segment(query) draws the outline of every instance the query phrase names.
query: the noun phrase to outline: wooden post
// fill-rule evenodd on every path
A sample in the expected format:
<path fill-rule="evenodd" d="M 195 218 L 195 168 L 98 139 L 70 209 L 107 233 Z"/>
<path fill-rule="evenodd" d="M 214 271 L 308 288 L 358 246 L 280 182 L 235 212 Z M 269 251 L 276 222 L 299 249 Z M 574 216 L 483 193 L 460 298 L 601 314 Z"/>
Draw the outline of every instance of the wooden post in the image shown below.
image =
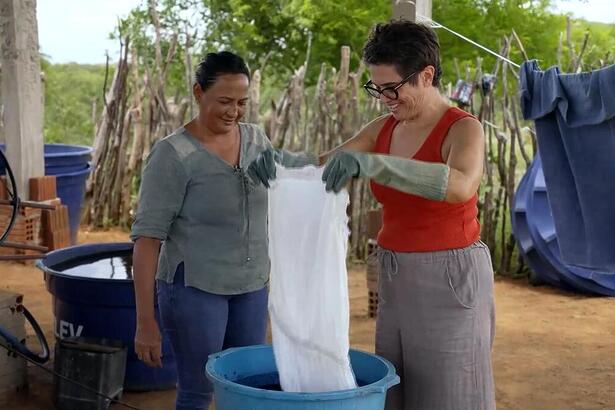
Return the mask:
<path fill-rule="evenodd" d="M 416 6 L 414 1 L 406 0 L 392 0 L 392 19 L 403 19 L 413 21 L 415 21 L 416 11 Z"/>
<path fill-rule="evenodd" d="M 190 102 L 188 107 L 189 119 L 192 120 L 196 114 L 196 106 L 192 88 L 195 81 L 192 64 L 192 59 L 191 46 L 192 46 L 190 33 L 189 28 L 186 24 L 185 36 L 186 34 L 185 45 L 185 49 L 184 51 L 185 55 L 186 85 L 186 89 L 188 97 Z"/>
<path fill-rule="evenodd" d="M 2 41 L 0 47 L 2 74 L 3 117 L 7 159 L 15 175 L 19 195 L 25 200 L 29 196 L 28 184 L 30 178 L 44 176 L 43 107 L 42 90 L 35 0 L 0 0 L 0 37 Z"/>
<path fill-rule="evenodd" d="M 349 109 L 350 96 L 351 90 L 348 86 L 350 77 L 349 76 L 350 59 L 351 51 L 349 46 L 341 46 L 341 58 L 340 67 L 336 81 L 334 85 L 334 89 L 337 105 L 337 130 L 338 136 L 342 139 L 337 143 L 342 143 L 351 137 L 353 133 Z"/>
<path fill-rule="evenodd" d="M 258 124 L 260 120 L 259 116 L 260 104 L 260 95 L 261 73 L 259 69 L 256 69 L 253 74 L 249 92 L 248 122 Z"/>
<path fill-rule="evenodd" d="M 421 17 L 426 17 L 430 19 L 432 18 L 432 0 L 415 0 L 416 6 L 415 5 L 416 13 L 417 17 L 420 17 L 416 20 L 421 20 Z"/>
<path fill-rule="evenodd" d="M 392 0 L 392 19 L 404 19 L 412 21 L 422 20 L 422 17 L 426 17 L 430 19 L 432 16 L 432 0 Z"/>

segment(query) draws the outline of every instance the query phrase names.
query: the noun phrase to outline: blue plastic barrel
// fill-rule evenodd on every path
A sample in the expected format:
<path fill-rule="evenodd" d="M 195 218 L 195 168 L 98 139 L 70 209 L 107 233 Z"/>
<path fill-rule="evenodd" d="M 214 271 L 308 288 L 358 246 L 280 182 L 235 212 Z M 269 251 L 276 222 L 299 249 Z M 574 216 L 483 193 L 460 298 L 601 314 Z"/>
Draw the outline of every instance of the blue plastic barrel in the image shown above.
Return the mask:
<path fill-rule="evenodd" d="M 91 171 L 89 162 L 91 158 L 92 148 L 86 146 L 62 144 L 45 144 L 45 175 L 56 175 L 57 193 L 63 204 L 67 205 L 69 214 L 69 220 L 71 235 L 71 243 L 76 245 L 81 216 L 81 211 L 85 194 L 86 182 Z"/>
<path fill-rule="evenodd" d="M 557 287 L 567 288 L 567 284 L 561 280 L 559 274 L 555 269 L 544 257 L 539 251 L 533 238 L 531 233 L 532 229 L 528 222 L 527 213 L 529 196 L 533 193 L 533 187 L 529 184 L 532 174 L 531 169 L 523 176 L 519 184 L 513 200 L 513 208 L 511 212 L 512 229 L 522 256 L 531 270 L 530 279 L 536 284 L 544 282 Z"/>
<path fill-rule="evenodd" d="M 65 173 L 70 173 L 88 168 L 93 149 L 87 146 L 63 144 L 45 144 L 44 149 L 45 175 L 57 175 Z"/>
<path fill-rule="evenodd" d="M 128 354 L 124 386 L 126 390 L 139 391 L 158 390 L 176 387 L 176 372 L 175 359 L 168 340 L 163 337 L 162 352 L 163 368 L 151 368 L 139 361 L 134 351 L 134 340 L 136 324 L 136 314 L 131 261 L 133 243 L 102 243 L 70 247 L 48 253 L 37 265 L 43 271 L 47 289 L 52 295 L 52 302 L 55 321 L 55 333 L 57 338 L 79 336 L 122 340 L 127 346 Z M 130 261 L 119 267 L 114 260 Z"/>
<path fill-rule="evenodd" d="M 71 243 L 74 244 L 77 242 L 77 236 L 80 224 L 82 207 L 85 194 L 86 184 L 91 168 L 88 164 L 85 168 L 77 171 L 62 173 L 56 175 L 57 194 L 63 204 L 67 205 L 68 209 L 71 235 Z"/>
<path fill-rule="evenodd" d="M 239 409 L 264 410 L 373 410 L 384 409 L 387 390 L 400 382 L 393 366 L 387 361 L 375 355 L 355 350 L 350 350 L 350 359 L 359 387 L 355 389 L 322 393 L 296 393 L 279 391 L 258 387 L 270 387 L 280 385 L 272 347 L 264 345 L 229 349 L 210 356 L 206 366 L 206 374 L 213 384 L 217 410 L 235 410 Z"/>

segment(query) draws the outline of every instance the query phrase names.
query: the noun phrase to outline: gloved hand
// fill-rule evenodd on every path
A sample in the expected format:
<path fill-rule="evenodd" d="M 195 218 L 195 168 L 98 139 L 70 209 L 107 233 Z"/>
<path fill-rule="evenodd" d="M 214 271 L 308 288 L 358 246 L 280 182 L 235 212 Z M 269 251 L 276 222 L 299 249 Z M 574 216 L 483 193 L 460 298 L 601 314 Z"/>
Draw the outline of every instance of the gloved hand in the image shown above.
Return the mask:
<path fill-rule="evenodd" d="M 266 188 L 270 188 L 269 181 L 276 179 L 276 162 L 287 168 L 300 168 L 309 165 L 318 165 L 318 158 L 310 153 L 292 153 L 288 151 L 280 149 L 275 149 L 270 147 L 260 153 L 257 157 L 248 167 L 247 172 L 255 184 L 263 184 Z"/>
<path fill-rule="evenodd" d="M 360 173 L 360 166 L 359 162 L 352 153 L 345 151 L 337 151 L 329 160 L 323 172 L 322 179 L 326 184 L 325 188 L 327 192 L 333 191 L 336 193 L 340 192 L 353 177 L 358 177 Z"/>
<path fill-rule="evenodd" d="M 447 164 L 427 162 L 387 155 L 349 151 L 338 151 L 330 159 L 323 173 L 322 179 L 326 184 L 326 191 L 340 192 L 352 177 L 364 177 L 403 192 L 412 194 L 436 201 L 443 201 L 447 191 L 450 169 Z"/>
<path fill-rule="evenodd" d="M 268 148 L 257 155 L 257 156 L 248 167 L 247 172 L 248 174 L 255 184 L 261 184 L 267 188 L 270 188 L 269 181 L 276 178 L 276 162 L 280 162 L 278 157 L 279 155 L 276 149 Z"/>

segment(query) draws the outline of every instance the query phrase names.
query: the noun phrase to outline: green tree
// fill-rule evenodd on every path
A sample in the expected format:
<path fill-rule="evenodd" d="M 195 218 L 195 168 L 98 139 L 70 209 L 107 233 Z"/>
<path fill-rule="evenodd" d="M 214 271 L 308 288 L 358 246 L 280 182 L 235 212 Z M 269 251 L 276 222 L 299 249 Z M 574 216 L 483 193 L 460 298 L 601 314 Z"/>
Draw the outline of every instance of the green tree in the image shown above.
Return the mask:
<path fill-rule="evenodd" d="M 181 75 L 184 71 L 183 60 L 185 32 L 191 33 L 195 56 L 199 57 L 210 51 L 229 49 L 243 55 L 253 69 L 261 67 L 266 62 L 265 77 L 273 77 L 285 81 L 288 73 L 295 69 L 305 60 L 309 39 L 311 38 L 311 63 L 318 65 L 322 62 L 338 65 L 341 45 L 350 45 L 353 52 L 353 64 L 358 64 L 361 49 L 367 33 L 374 22 L 386 20 L 390 13 L 390 0 L 365 1 L 361 0 L 350 0 L 343 2 L 328 0 L 164 0 L 157 8 L 161 24 L 161 47 L 168 47 L 174 35 L 179 35 L 178 54 L 175 65 L 177 73 Z M 146 1 L 121 22 L 119 33 L 129 34 L 141 58 L 153 59 L 153 23 Z M 312 81 L 316 78 L 318 70 L 311 70 L 309 77 Z"/>
<path fill-rule="evenodd" d="M 308 42 L 311 38 L 310 63 L 317 65 L 324 62 L 336 67 L 339 63 L 341 45 L 350 45 L 352 53 L 352 61 L 354 65 L 358 63 L 362 46 L 373 23 L 386 20 L 390 14 L 390 0 L 365 1 L 361 0 L 334 1 L 330 0 L 294 0 L 290 1 L 270 0 L 258 1 L 240 0 L 208 1 L 215 19 L 222 22 L 210 35 L 210 40 L 221 39 L 222 43 L 244 54 L 256 66 L 269 55 L 271 71 L 286 73 L 296 68 L 305 60 Z M 313 81 L 318 73 L 318 69 L 311 71 L 309 78 Z"/>
<path fill-rule="evenodd" d="M 350 45 L 352 52 L 352 66 L 357 67 L 362 47 L 373 24 L 388 20 L 391 12 L 390 0 L 195 0 L 163 0 L 158 7 L 162 31 L 162 47 L 168 47 L 174 34 L 179 33 L 178 56 L 170 74 L 171 85 L 184 86 L 181 77 L 185 71 L 182 58 L 184 51 L 182 38 L 186 32 L 194 32 L 192 50 L 197 58 L 212 50 L 229 49 L 242 54 L 254 70 L 267 61 L 264 77 L 274 85 L 285 83 L 289 72 L 297 68 L 305 59 L 309 38 L 311 38 L 311 68 L 308 73 L 308 84 L 313 83 L 318 73 L 318 67 L 322 61 L 336 67 L 339 63 L 339 50 L 342 45 Z M 566 17 L 552 12 L 553 0 L 433 0 L 433 15 L 435 20 L 496 51 L 500 50 L 503 37 L 510 35 L 513 29 L 517 32 L 530 58 L 538 58 L 545 67 L 557 63 L 557 52 L 560 33 L 566 31 Z M 453 59 L 474 64 L 477 57 L 483 57 L 485 67 L 491 67 L 494 61 L 493 57 L 442 29 L 438 29 L 442 50 L 445 79 L 454 81 Z M 145 0 L 122 24 L 122 31 L 129 32 L 142 57 L 153 59 L 153 30 L 147 2 Z M 597 60 L 600 53 L 614 46 L 613 26 L 575 21 L 573 37 L 576 42 L 581 41 L 585 30 L 590 30 L 590 45 L 585 54 L 587 60 Z M 513 47 L 511 58 L 520 63 L 523 59 L 517 47 Z M 568 63 L 568 53 L 564 52 L 564 62 Z"/>
<path fill-rule="evenodd" d="M 44 87 L 45 105 L 44 132 L 45 142 L 49 143 L 60 142 L 64 143 L 89 145 L 93 142 L 94 126 L 92 119 L 92 108 L 94 100 L 98 111 L 102 109 L 103 102 L 102 100 L 105 71 L 105 65 L 53 64 L 43 61 L 42 66 L 45 78 Z M 113 68 L 109 67 L 108 87 L 113 76 Z"/>
<path fill-rule="evenodd" d="M 434 4 L 433 12 L 434 20 L 497 52 L 501 50 L 503 37 L 511 35 L 513 28 L 520 38 L 529 58 L 539 60 L 543 68 L 557 64 L 557 53 L 560 35 L 566 33 L 566 16 L 551 12 L 552 0 L 436 0 Z M 494 66 L 495 58 L 442 29 L 438 29 L 442 52 L 445 80 L 455 81 L 454 57 L 462 63 L 475 64 L 477 56 L 484 59 L 484 68 L 489 69 Z M 607 50 L 615 51 L 615 25 L 608 25 L 580 20 L 573 20 L 572 35 L 573 44 L 578 54 L 585 30 L 590 33 L 589 46 L 584 54 L 586 62 L 597 62 L 599 58 L 603 58 Z M 524 58 L 514 42 L 510 58 L 520 64 Z M 565 71 L 569 63 L 569 56 L 566 41 L 563 41 L 562 64 Z"/>
<path fill-rule="evenodd" d="M 190 35 L 189 51 L 194 55 L 192 66 L 208 51 L 230 49 L 242 54 L 253 69 L 260 67 L 268 59 L 263 77 L 262 107 L 267 108 L 268 97 L 277 96 L 277 90 L 286 84 L 290 72 L 304 62 L 310 35 L 312 39 L 307 82 L 313 85 L 322 62 L 338 67 L 341 45 L 350 45 L 352 52 L 352 68 L 356 67 L 365 40 L 373 24 L 388 20 L 391 10 L 390 0 L 167 0 L 159 0 L 157 8 L 160 24 L 161 51 L 164 58 L 173 43 L 177 49 L 167 74 L 166 96 L 184 96 L 188 93 L 185 67 L 186 35 Z M 433 15 L 435 20 L 496 51 L 500 50 L 502 38 L 510 35 L 514 28 L 524 45 L 529 58 L 537 58 L 544 69 L 556 63 L 560 33 L 566 33 L 566 16 L 551 13 L 551 0 L 433 0 Z M 105 67 L 70 64 L 51 64 L 43 59 L 42 68 L 45 75 L 45 138 L 47 142 L 91 143 L 94 130 L 91 101 L 95 100 L 99 116 L 103 105 L 102 99 Z M 130 45 L 138 52 L 140 75 L 156 70 L 154 41 L 155 31 L 147 0 L 143 1 L 120 25 L 113 37 L 130 35 Z M 575 52 L 579 54 L 585 33 L 589 33 L 589 41 L 584 53 L 584 61 L 597 67 L 599 61 L 612 62 L 615 55 L 615 26 L 573 19 L 572 36 Z M 454 59 L 474 66 L 477 57 L 484 58 L 483 67 L 488 70 L 492 68 L 495 58 L 442 29 L 436 29 L 440 38 L 445 81 L 455 82 Z M 568 68 L 569 54 L 565 41 L 561 59 L 564 67 Z M 514 46 L 511 59 L 520 62 L 524 59 Z M 107 87 L 111 82 L 114 65 L 110 65 Z"/>

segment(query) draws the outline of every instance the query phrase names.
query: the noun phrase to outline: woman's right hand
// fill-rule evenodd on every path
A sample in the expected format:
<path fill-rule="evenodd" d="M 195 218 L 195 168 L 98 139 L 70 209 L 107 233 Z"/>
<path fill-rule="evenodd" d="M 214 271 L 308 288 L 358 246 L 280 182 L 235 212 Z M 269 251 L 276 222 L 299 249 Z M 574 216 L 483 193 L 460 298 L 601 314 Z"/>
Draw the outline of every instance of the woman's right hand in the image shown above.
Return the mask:
<path fill-rule="evenodd" d="M 161 334 L 156 320 L 152 318 L 153 319 L 143 319 L 137 320 L 137 327 L 134 341 L 135 343 L 135 351 L 139 359 L 147 365 L 151 367 L 162 367 L 161 357 L 162 358 L 161 348 L 162 342 Z"/>
<path fill-rule="evenodd" d="M 274 148 L 268 148 L 257 155 L 257 156 L 248 167 L 247 172 L 248 174 L 255 184 L 261 184 L 267 188 L 270 188 L 269 181 L 276 178 L 276 162 L 279 162 L 279 154 Z"/>

